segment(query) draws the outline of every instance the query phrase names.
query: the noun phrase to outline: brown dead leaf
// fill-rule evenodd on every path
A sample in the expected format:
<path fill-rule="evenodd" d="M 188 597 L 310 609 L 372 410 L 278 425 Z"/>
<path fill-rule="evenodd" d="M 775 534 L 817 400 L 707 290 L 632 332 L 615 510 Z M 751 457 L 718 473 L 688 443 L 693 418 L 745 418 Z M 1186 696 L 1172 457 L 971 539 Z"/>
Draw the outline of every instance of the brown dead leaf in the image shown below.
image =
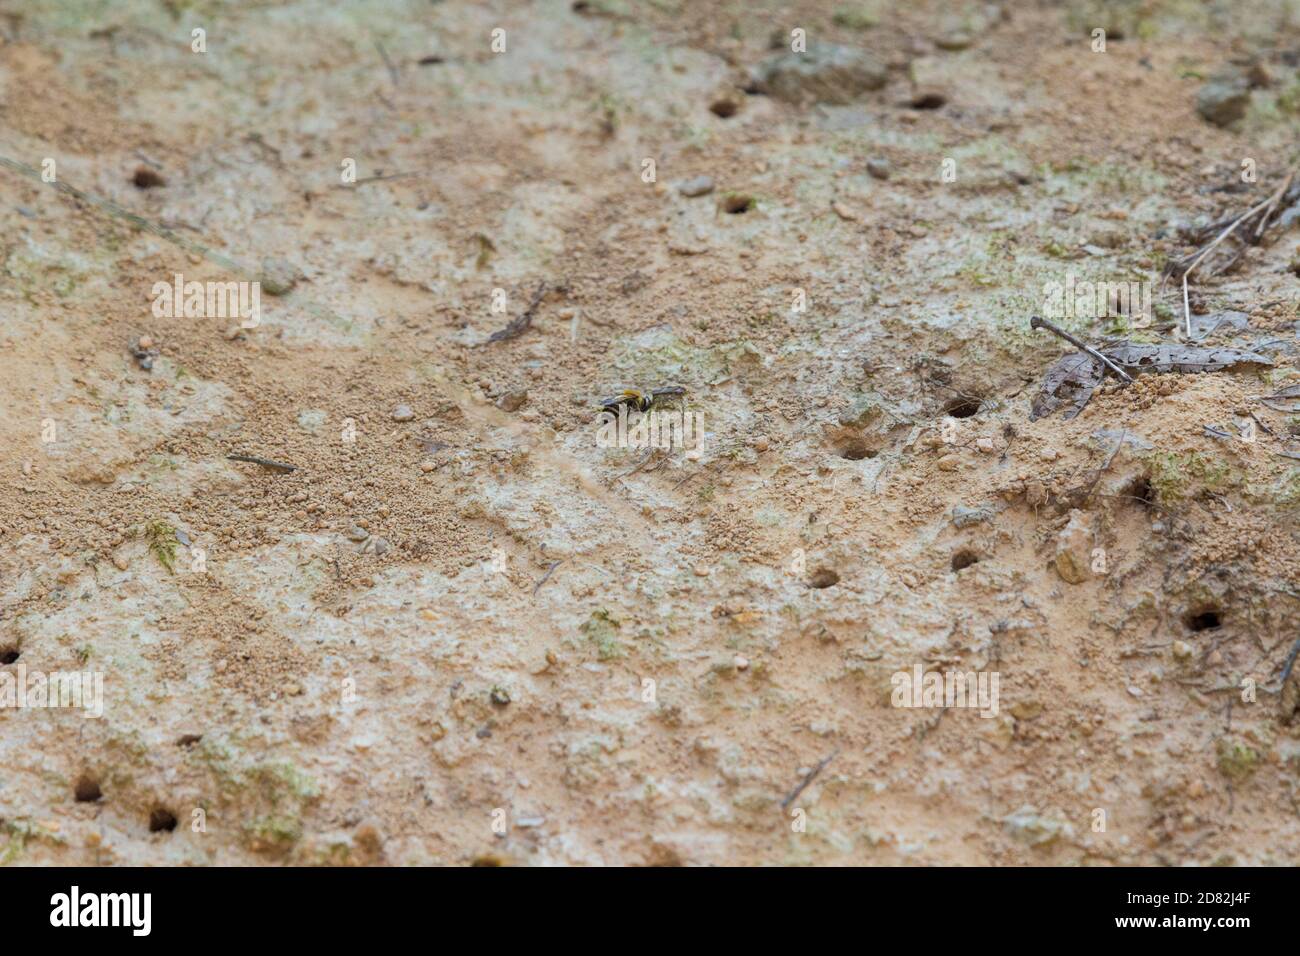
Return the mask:
<path fill-rule="evenodd" d="M 1242 369 L 1255 366 L 1268 367 L 1274 364 L 1271 359 L 1258 353 L 1238 349 L 1200 347 L 1171 344 L 1155 345 L 1119 342 L 1098 351 L 1108 359 L 1131 374 L 1152 373 L 1172 373 L 1189 374 Z M 1049 368 L 1042 387 L 1031 408 L 1030 421 L 1050 415 L 1065 404 L 1069 406 L 1064 417 L 1067 421 L 1080 413 L 1110 370 L 1101 362 L 1082 351 L 1066 354 Z"/>

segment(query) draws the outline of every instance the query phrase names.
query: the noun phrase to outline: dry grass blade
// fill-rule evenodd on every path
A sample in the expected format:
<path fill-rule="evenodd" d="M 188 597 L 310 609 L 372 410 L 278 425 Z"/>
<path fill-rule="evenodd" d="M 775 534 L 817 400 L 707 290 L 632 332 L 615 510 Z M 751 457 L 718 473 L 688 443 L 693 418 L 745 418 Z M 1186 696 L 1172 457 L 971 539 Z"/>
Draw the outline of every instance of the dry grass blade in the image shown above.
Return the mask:
<path fill-rule="evenodd" d="M 1294 170 L 1287 176 L 1280 187 L 1267 199 L 1249 209 L 1228 223 L 1211 242 L 1190 257 L 1190 261 L 1186 258 L 1173 263 L 1169 274 L 1176 274 L 1181 269 L 1186 335 L 1192 338 L 1188 282 L 1189 276 L 1206 258 L 1215 249 L 1241 226 L 1256 216 L 1260 217 L 1255 234 L 1256 238 L 1262 234 L 1262 230 L 1273 210 L 1288 191 L 1295 175 Z M 1188 263 L 1182 268 L 1183 263 Z"/>
<path fill-rule="evenodd" d="M 1267 396 L 1258 397 L 1254 400 L 1273 410 L 1288 413 L 1300 412 L 1300 383 L 1286 388 Z"/>

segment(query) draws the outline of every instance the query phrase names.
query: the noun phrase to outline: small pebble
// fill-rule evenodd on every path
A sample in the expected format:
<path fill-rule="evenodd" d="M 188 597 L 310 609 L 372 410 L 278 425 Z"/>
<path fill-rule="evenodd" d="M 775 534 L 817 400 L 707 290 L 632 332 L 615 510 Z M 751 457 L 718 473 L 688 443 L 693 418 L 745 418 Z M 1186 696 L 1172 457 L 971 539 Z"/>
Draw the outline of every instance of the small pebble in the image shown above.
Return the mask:
<path fill-rule="evenodd" d="M 261 274 L 259 278 L 262 289 L 270 295 L 275 296 L 282 296 L 288 294 L 303 276 L 301 270 L 293 264 L 285 260 L 272 257 L 263 260 Z"/>
<path fill-rule="evenodd" d="M 832 209 L 842 220 L 849 221 L 856 221 L 858 217 L 856 213 L 845 204 L 837 201 L 832 203 Z"/>
<path fill-rule="evenodd" d="M 496 406 L 502 410 L 508 412 L 514 412 L 524 405 L 528 398 L 528 393 L 526 389 L 510 390 L 502 395 L 495 402 Z"/>
<path fill-rule="evenodd" d="M 405 422 L 414 419 L 414 413 L 410 406 L 405 404 L 399 404 L 393 410 L 391 414 L 392 420 L 398 422 Z"/>
<path fill-rule="evenodd" d="M 359 526 L 353 526 L 347 533 L 347 537 L 354 542 L 364 542 L 369 536 L 369 532 L 365 529 Z"/>
<path fill-rule="evenodd" d="M 955 30 L 937 37 L 934 42 L 941 49 L 948 51 L 959 51 L 968 48 L 974 42 L 971 34 L 964 30 Z"/>
<path fill-rule="evenodd" d="M 430 473 L 436 468 L 435 464 L 431 461 L 425 461 L 420 464 L 420 470 L 424 473 Z"/>
<path fill-rule="evenodd" d="M 874 178 L 881 180 L 886 180 L 890 178 L 891 172 L 891 167 L 888 161 L 882 158 L 872 158 L 867 161 L 866 168 L 868 173 Z"/>
<path fill-rule="evenodd" d="M 737 670 L 744 671 L 748 669 L 750 662 L 745 656 L 736 656 L 734 659 L 734 664 Z"/>
<path fill-rule="evenodd" d="M 714 181 L 708 175 L 701 175 L 685 181 L 679 186 L 679 190 L 682 195 L 690 198 L 706 195 L 714 190 Z"/>

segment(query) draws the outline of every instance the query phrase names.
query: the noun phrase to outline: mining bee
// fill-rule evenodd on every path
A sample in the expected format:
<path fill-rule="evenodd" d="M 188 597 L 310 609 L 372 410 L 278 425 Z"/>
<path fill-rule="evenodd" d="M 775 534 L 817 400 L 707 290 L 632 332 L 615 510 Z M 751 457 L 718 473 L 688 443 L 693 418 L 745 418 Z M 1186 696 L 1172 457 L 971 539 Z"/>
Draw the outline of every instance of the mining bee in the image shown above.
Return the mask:
<path fill-rule="evenodd" d="M 649 390 L 626 389 L 618 395 L 601 401 L 601 406 L 603 410 L 617 416 L 621 407 L 626 406 L 630 411 L 647 412 L 655 402 L 671 401 L 684 395 L 686 390 L 680 386 L 671 386 Z"/>

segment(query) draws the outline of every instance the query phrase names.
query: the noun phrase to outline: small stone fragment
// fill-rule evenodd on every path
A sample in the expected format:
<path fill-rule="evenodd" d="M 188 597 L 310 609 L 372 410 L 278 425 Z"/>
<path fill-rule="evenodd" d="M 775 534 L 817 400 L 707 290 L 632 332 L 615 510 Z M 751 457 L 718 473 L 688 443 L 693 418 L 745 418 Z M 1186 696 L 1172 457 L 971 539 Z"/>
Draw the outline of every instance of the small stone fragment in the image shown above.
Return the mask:
<path fill-rule="evenodd" d="M 1019 720 L 1031 720 L 1038 716 L 1043 711 L 1043 705 L 1041 701 L 1032 699 L 1014 703 L 1009 709 L 1012 716 Z"/>
<path fill-rule="evenodd" d="M 1026 805 L 1002 819 L 1003 825 L 1012 837 L 1031 846 L 1041 846 L 1053 842 L 1064 833 L 1072 829 L 1058 821 L 1043 817 L 1031 806 Z"/>
<path fill-rule="evenodd" d="M 936 47 L 948 51 L 958 51 L 966 49 L 974 42 L 974 37 L 967 31 L 959 29 L 947 32 L 934 39 Z"/>
<path fill-rule="evenodd" d="M 813 101 L 834 104 L 848 104 L 864 93 L 882 88 L 889 77 L 885 63 L 866 51 L 842 45 L 822 43 L 811 47 L 804 53 L 783 53 L 760 64 L 752 74 L 752 83 L 756 90 L 785 101 L 798 103 Z"/>
<path fill-rule="evenodd" d="M 679 191 L 684 197 L 693 198 L 709 194 L 714 190 L 715 186 L 713 179 L 705 174 L 683 181 L 679 186 Z"/>
<path fill-rule="evenodd" d="M 1244 76 L 1234 73 L 1216 75 L 1202 87 L 1197 96 L 1196 108 L 1199 115 L 1208 122 L 1219 127 L 1224 127 L 1244 117 L 1250 101 L 1250 88 L 1248 80 Z"/>
<path fill-rule="evenodd" d="M 527 402 L 529 392 L 525 389 L 516 389 L 504 393 L 495 401 L 496 407 L 507 412 L 515 412 Z"/>
<path fill-rule="evenodd" d="M 1057 537 L 1054 565 L 1061 578 L 1069 583 L 1077 584 L 1085 581 L 1090 577 L 1091 547 L 1092 536 L 1085 513 L 1076 509 L 1071 512 L 1069 520 L 1066 526 Z"/>
<path fill-rule="evenodd" d="M 991 509 L 982 507 L 968 507 L 957 505 L 952 509 L 952 523 L 954 527 L 960 529 L 986 522 L 994 515 Z"/>
<path fill-rule="evenodd" d="M 302 272 L 294 265 L 286 260 L 274 257 L 269 257 L 263 260 L 260 280 L 261 288 L 270 295 L 281 296 L 288 294 L 303 276 Z"/>

